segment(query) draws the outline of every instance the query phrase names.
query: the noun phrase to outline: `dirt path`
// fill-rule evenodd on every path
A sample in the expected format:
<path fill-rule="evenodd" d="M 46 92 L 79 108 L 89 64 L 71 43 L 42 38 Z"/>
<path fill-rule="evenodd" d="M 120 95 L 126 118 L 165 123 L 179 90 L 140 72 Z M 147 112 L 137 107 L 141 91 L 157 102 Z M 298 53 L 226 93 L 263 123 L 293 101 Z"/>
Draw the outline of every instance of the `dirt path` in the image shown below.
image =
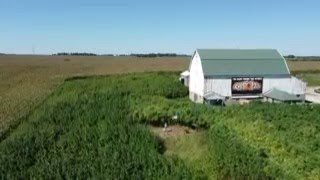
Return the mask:
<path fill-rule="evenodd" d="M 179 137 L 184 136 L 188 134 L 194 133 L 196 131 L 186 126 L 176 125 L 171 125 L 173 126 L 168 126 L 166 129 L 162 127 L 160 127 L 150 126 L 151 131 L 160 137 L 164 139 L 174 137 Z"/>

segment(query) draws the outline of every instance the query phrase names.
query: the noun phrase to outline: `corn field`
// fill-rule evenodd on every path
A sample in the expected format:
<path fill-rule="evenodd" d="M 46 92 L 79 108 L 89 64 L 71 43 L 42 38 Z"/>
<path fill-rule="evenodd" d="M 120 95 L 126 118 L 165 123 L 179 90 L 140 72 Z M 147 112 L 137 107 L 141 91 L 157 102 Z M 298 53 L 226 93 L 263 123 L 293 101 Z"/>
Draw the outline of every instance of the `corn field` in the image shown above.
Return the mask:
<path fill-rule="evenodd" d="M 195 104 L 189 101 L 187 88 L 179 83 L 177 73 L 163 72 L 120 75 L 88 77 L 77 77 L 67 80 L 37 108 L 15 129 L 4 139 L 0 143 L 0 179 L 86 179 L 90 178 L 97 179 L 320 179 L 320 106 L 311 105 L 267 104 L 257 102 L 242 106 L 217 107 Z M 164 155 L 166 148 L 161 138 L 151 133 L 147 127 L 150 124 L 162 126 L 165 122 L 169 124 L 181 124 L 205 131 L 206 136 L 205 140 L 210 150 L 206 155 L 209 160 L 203 163 L 212 163 L 215 177 L 208 176 L 203 172 L 195 171 L 196 168 L 173 155 Z"/>

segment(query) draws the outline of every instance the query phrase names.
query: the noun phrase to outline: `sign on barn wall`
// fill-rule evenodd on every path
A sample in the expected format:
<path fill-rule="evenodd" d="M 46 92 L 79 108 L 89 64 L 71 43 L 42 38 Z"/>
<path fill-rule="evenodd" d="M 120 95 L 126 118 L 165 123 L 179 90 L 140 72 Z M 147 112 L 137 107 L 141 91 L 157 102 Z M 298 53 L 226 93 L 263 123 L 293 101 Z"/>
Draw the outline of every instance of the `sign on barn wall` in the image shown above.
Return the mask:
<path fill-rule="evenodd" d="M 263 79 L 264 78 L 246 78 L 241 77 L 237 78 L 232 78 L 231 90 L 233 95 L 241 95 L 258 94 L 262 93 Z"/>

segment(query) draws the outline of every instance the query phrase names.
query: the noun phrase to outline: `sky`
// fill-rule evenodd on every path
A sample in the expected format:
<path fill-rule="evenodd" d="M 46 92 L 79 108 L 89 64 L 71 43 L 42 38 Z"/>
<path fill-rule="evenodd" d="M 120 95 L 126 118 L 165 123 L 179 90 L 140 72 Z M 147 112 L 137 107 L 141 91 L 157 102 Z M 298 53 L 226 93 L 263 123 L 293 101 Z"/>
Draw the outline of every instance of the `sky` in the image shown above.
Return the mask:
<path fill-rule="evenodd" d="M 0 0 L 0 53 L 31 54 L 50 54 L 60 52 L 88 52 L 102 54 L 159 53 L 167 53 L 192 54 L 196 48 L 230 48 L 234 49 L 259 48 L 270 48 L 277 49 L 284 55 L 292 54 L 297 55 L 320 55 L 320 0 L 314 0 L 196 0 L 89 0 Z"/>

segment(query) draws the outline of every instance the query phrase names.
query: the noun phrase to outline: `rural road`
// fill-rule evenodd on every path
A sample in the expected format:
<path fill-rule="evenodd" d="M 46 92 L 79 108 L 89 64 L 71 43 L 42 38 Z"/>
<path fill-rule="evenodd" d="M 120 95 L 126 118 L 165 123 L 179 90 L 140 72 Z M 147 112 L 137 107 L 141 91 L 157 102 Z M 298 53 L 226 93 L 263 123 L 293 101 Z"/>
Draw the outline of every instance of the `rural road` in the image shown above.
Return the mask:
<path fill-rule="evenodd" d="M 320 94 L 316 93 L 317 92 L 313 91 L 320 88 L 320 86 L 316 86 L 314 87 L 307 87 L 306 94 L 306 100 L 314 103 L 319 103 L 320 105 Z"/>

